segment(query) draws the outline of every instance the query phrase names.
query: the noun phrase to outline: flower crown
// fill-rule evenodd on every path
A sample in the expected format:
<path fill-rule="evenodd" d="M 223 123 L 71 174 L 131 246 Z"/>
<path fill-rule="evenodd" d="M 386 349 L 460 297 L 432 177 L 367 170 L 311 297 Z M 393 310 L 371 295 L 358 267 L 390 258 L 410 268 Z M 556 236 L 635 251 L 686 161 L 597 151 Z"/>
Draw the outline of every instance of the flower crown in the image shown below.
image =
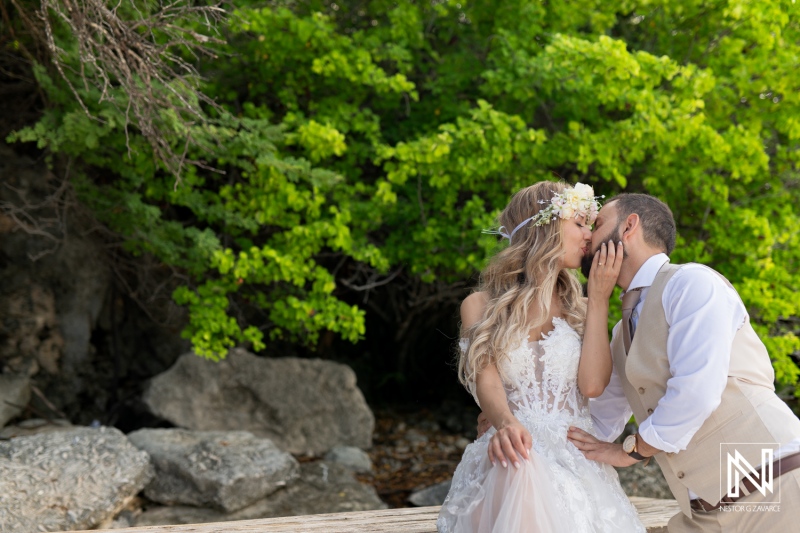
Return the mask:
<path fill-rule="evenodd" d="M 595 222 L 600 206 L 599 199 L 605 196 L 594 196 L 594 192 L 591 186 L 580 183 L 576 183 L 575 187 L 568 187 L 562 193 L 554 194 L 547 207 L 543 208 L 535 215 L 523 221 L 508 234 L 504 226 L 500 226 L 499 230 L 484 230 L 484 233 L 496 234 L 508 239 L 510 244 L 513 237 L 516 232 L 530 222 L 533 222 L 533 226 L 541 226 L 547 224 L 559 218 L 564 219 L 576 218 L 584 215 L 590 225 Z M 540 204 L 549 203 L 544 200 L 539 200 Z"/>

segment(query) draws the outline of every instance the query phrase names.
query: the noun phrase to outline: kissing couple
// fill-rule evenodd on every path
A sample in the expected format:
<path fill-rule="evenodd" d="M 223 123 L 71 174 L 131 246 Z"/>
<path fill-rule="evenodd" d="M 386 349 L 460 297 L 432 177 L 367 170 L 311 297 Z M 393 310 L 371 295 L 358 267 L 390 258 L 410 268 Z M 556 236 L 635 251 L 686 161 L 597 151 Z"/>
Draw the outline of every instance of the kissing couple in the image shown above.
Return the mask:
<path fill-rule="evenodd" d="M 669 523 L 669 532 L 713 532 L 792 531 L 800 519 L 800 421 L 774 392 L 774 373 L 767 350 L 751 326 L 747 310 L 733 286 L 720 273 L 700 264 L 672 264 L 668 257 L 675 247 L 676 227 L 670 208 L 655 197 L 642 194 L 619 194 L 602 206 L 589 185 L 541 182 L 518 191 L 500 215 L 498 234 L 508 241 L 481 273 L 479 288 L 462 302 L 459 378 L 481 408 L 478 438 L 466 448 L 437 521 L 439 532 L 508 533 L 644 532 L 635 509 L 622 491 L 615 469 L 657 461 L 681 510 Z M 608 340 L 609 299 L 615 285 L 622 289 L 622 318 Z M 639 431 L 616 444 L 632 414 Z M 581 267 L 588 280 L 586 298 L 575 271 Z"/>

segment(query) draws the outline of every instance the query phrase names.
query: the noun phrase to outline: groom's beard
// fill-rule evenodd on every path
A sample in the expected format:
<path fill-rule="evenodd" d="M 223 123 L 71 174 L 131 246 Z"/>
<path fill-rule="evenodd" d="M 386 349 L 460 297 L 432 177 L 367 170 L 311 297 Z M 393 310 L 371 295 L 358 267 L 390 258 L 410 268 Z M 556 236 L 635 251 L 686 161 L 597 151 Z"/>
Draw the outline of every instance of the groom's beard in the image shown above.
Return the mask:
<path fill-rule="evenodd" d="M 582 258 L 581 265 L 581 271 L 584 276 L 588 279 L 589 277 L 594 258 L 594 254 L 597 250 L 593 250 Z M 621 237 L 619 228 L 614 233 L 609 236 L 609 240 L 616 244 L 621 241 Z M 623 250 L 623 259 L 625 256 Z"/>

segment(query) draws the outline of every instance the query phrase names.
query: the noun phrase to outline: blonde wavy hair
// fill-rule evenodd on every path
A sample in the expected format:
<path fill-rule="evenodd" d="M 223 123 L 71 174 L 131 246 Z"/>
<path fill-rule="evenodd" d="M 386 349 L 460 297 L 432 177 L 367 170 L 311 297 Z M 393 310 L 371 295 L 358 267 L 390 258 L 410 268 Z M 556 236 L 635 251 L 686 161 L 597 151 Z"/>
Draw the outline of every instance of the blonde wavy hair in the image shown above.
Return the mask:
<path fill-rule="evenodd" d="M 582 337 L 586 312 L 586 304 L 582 296 L 582 288 L 574 271 L 564 268 L 560 261 L 564 253 L 562 230 L 562 219 L 538 226 L 529 223 L 518 230 L 509 245 L 492 258 L 481 274 L 478 290 L 488 294 L 488 300 L 482 319 L 461 334 L 470 341 L 466 353 L 459 353 L 458 372 L 460 382 L 469 389 L 474 386 L 478 374 L 490 364 L 495 364 L 501 377 L 505 378 L 501 364 L 528 334 L 531 329 L 538 329 L 549 320 L 553 295 L 558 295 L 564 318 Z M 513 228 L 549 205 L 554 195 L 562 193 L 567 187 L 566 183 L 544 181 L 518 191 L 498 217 L 499 226 Z M 529 310 L 537 318 L 528 322 Z"/>

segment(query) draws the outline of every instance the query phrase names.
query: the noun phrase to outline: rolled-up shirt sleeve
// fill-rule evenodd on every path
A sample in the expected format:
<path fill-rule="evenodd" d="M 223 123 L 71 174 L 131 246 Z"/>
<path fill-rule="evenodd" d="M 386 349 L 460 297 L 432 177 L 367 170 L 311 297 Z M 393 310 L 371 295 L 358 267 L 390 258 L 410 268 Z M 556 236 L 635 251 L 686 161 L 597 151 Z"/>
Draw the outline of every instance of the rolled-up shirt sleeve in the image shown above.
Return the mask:
<path fill-rule="evenodd" d="M 666 392 L 651 415 L 640 424 L 639 433 L 644 442 L 664 451 L 674 453 L 685 449 L 693 436 L 719 404 L 727 381 L 733 337 L 747 318 L 746 310 L 736 292 L 711 270 L 699 265 L 685 265 L 669 281 L 662 296 L 662 302 L 669 327 L 667 351 L 671 377 L 667 382 Z"/>
<path fill-rule="evenodd" d="M 621 380 L 615 368 L 612 368 L 610 380 L 608 385 L 600 396 L 589 400 L 590 410 L 596 435 L 600 439 L 612 443 L 623 431 L 632 414 L 630 406 L 625 396 Z M 613 329 L 616 336 L 619 324 Z"/>

